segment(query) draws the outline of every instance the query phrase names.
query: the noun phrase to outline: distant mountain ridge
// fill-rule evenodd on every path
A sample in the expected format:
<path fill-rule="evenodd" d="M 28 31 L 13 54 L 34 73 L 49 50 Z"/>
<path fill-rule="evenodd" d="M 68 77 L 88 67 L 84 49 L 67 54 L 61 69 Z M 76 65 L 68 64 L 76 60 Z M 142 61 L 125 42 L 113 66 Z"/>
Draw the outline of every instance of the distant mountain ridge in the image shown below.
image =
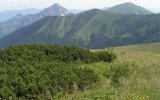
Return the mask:
<path fill-rule="evenodd" d="M 73 14 L 66 9 L 58 4 L 55 4 L 50 7 L 45 9 L 40 12 L 35 14 L 25 15 L 24 16 L 20 14 L 19 14 L 16 16 L 4 22 L 1 22 L 0 25 L 0 37 L 4 36 L 16 30 L 28 25 L 33 23 L 47 16 L 68 16 Z"/>
<path fill-rule="evenodd" d="M 123 45 L 136 44 L 145 43 L 160 42 L 160 15 L 146 15 L 148 16 L 139 15 L 117 14 L 107 13 L 104 11 L 96 9 L 91 10 L 87 11 L 71 16 L 64 16 L 60 17 L 56 16 L 52 17 L 46 17 L 28 26 L 18 30 L 0 39 L 0 48 L 4 48 L 10 46 L 20 44 L 31 44 L 35 43 L 46 44 L 56 44 L 71 45 L 75 45 L 80 46 L 86 48 L 103 48 Z"/>
<path fill-rule="evenodd" d="M 74 14 L 77 14 L 82 12 L 86 10 L 81 9 L 83 10 L 79 9 L 70 9 L 68 10 Z"/>
<path fill-rule="evenodd" d="M 107 9 L 106 8 L 106 12 L 108 12 L 118 14 L 130 14 L 145 15 L 149 15 L 154 13 L 150 11 L 145 9 L 146 8 L 141 7 L 129 2 L 126 3 L 120 4 Z"/>
<path fill-rule="evenodd" d="M 74 14 L 70 12 L 70 11 L 58 4 L 54 4 L 54 5 L 45 9 L 38 13 L 34 14 L 20 16 L 16 16 L 4 22 L 0 22 L 0 38 L 16 30 L 28 25 L 32 24 L 32 23 L 37 21 L 47 16 L 67 16 L 72 15 Z M 153 14 L 152 12 L 145 9 L 141 7 L 131 3 L 127 2 L 127 3 L 122 4 L 109 8 L 106 10 L 104 11 L 117 14 L 129 14 L 144 15 L 148 15 Z M 78 13 L 76 12 L 75 12 L 76 14 Z M 19 13 L 18 15 L 20 15 Z"/>
<path fill-rule="evenodd" d="M 1 12 L 0 13 L 0 22 L 3 22 L 15 16 L 19 13 L 23 14 L 21 15 L 33 14 L 37 13 L 41 11 L 41 9 L 31 8 L 30 9 L 18 10 L 12 10 Z"/>

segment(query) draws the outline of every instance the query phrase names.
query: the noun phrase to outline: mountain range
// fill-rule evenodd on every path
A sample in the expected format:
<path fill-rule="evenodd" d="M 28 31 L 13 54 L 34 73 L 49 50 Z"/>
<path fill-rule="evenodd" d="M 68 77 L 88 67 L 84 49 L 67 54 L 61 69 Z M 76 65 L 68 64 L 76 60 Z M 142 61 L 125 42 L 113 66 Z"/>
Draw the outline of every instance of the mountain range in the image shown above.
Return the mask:
<path fill-rule="evenodd" d="M 84 11 L 85 10 L 77 9 L 67 9 L 74 14 L 77 14 Z"/>
<path fill-rule="evenodd" d="M 0 12 L 0 22 L 2 22 L 6 21 L 10 19 L 18 14 L 27 15 L 31 14 L 35 14 L 41 11 L 42 11 L 42 9 L 30 8 L 31 9 L 17 10 L 12 10 Z M 68 9 L 68 11 L 70 11 L 72 13 L 76 14 L 81 12 L 85 10 L 73 9 Z"/>
<path fill-rule="evenodd" d="M 0 25 L 0 37 L 2 37 L 16 30 L 31 24 L 47 16 L 68 16 L 73 14 L 66 9 L 58 4 L 54 4 L 54 5 L 45 9 L 40 12 L 39 13 L 26 15 L 18 14 L 12 18 L 4 22 L 1 22 Z"/>
<path fill-rule="evenodd" d="M 20 13 L 23 15 L 33 14 L 37 13 L 41 11 L 40 9 L 30 8 L 31 9 L 17 10 L 13 10 L 2 12 L 0 12 L 0 22 L 2 22 L 6 21 L 11 18 L 15 16 Z"/>
<path fill-rule="evenodd" d="M 58 4 L 56 4 L 48 8 L 47 8 L 36 14 L 28 15 L 24 16 L 19 14 L 8 21 L 8 26 L 5 21 L 3 28 L 2 28 L 0 22 L 0 29 L 5 29 L 8 35 L 7 35 L 0 39 L 0 48 L 8 47 L 13 45 L 24 44 L 31 44 L 35 43 L 48 44 L 55 44 L 72 45 L 76 45 L 87 48 L 103 48 L 116 46 L 134 44 L 145 43 L 160 42 L 160 14 L 153 14 L 152 12 L 148 11 L 143 8 L 133 4 L 129 3 L 124 3 L 108 9 L 104 10 L 94 9 L 82 12 L 77 14 L 73 14 L 63 7 Z M 109 10 L 115 11 L 118 7 L 119 12 L 109 12 Z M 127 6 L 129 11 L 123 10 Z"/>
<path fill-rule="evenodd" d="M 34 14 L 25 15 L 21 14 L 18 14 L 10 19 L 4 22 L 0 22 L 0 38 L 16 30 L 31 24 L 47 16 L 65 16 L 72 15 L 74 14 L 70 12 L 70 11 L 58 4 L 54 4 L 54 5 L 43 10 L 38 13 Z M 146 10 L 143 8 L 134 4 L 130 3 L 126 3 L 118 5 L 117 5 L 113 7 L 109 8 L 106 10 L 105 11 L 107 12 L 119 14 L 134 14 L 143 15 L 154 14 L 150 11 Z M 73 10 L 71 10 L 75 12 L 74 13 L 77 11 Z"/>
<path fill-rule="evenodd" d="M 13 45 L 22 44 L 30 44 L 34 43 L 51 44 L 75 45 L 76 45 L 87 48 L 103 48 L 124 45 L 133 44 L 146 43 L 155 42 L 159 42 L 160 40 L 160 15 L 136 15 L 116 14 L 108 13 L 104 11 L 96 9 L 91 9 L 93 10 L 86 11 L 75 15 L 69 16 L 65 16 L 57 17 L 59 16 L 51 17 L 46 17 L 28 26 L 14 32 L 8 35 L 1 39 L 0 40 L 0 47 L 3 48 Z"/>

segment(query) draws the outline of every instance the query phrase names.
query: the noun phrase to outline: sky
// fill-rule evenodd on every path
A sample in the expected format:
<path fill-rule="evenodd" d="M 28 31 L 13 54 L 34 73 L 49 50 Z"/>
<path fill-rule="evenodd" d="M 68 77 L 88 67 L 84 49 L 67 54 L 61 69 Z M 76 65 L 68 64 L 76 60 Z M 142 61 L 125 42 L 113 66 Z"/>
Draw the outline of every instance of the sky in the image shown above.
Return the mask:
<path fill-rule="evenodd" d="M 143 7 L 154 12 L 160 12 L 160 0 L 0 0 L 0 12 L 10 10 L 18 10 L 32 8 L 38 8 L 42 9 L 52 5 L 55 3 L 58 3 L 68 9 L 86 10 L 94 8 L 102 8 L 111 7 L 115 5 L 127 2 L 131 2 L 135 4 Z"/>

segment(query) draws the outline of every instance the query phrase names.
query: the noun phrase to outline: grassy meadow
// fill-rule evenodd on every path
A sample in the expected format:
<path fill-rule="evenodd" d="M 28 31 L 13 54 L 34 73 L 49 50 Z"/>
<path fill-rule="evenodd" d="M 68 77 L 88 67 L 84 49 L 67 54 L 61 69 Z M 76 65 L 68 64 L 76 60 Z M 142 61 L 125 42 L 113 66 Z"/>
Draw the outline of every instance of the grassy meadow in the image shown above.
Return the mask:
<path fill-rule="evenodd" d="M 125 46 L 113 48 L 114 51 L 117 55 L 117 60 L 112 63 L 110 63 L 98 62 L 98 63 L 79 65 L 83 67 L 88 67 L 94 69 L 101 77 L 101 82 L 93 88 L 86 90 L 82 92 L 78 91 L 76 91 L 72 94 L 66 94 L 66 96 L 61 97 L 61 95 L 56 95 L 58 96 L 54 98 L 61 98 L 62 100 L 66 99 L 67 100 L 160 100 L 160 43 L 156 43 L 154 44 L 134 45 L 129 46 Z M 133 73 L 127 78 L 120 78 L 120 82 L 121 84 L 122 85 L 117 88 L 116 88 L 110 84 L 110 80 L 106 79 L 104 75 L 105 71 L 110 67 L 108 66 L 115 66 L 122 63 L 133 63 L 137 66 L 135 69 L 134 73 Z M 98 50 L 94 50 L 92 51 L 96 51 Z"/>
<path fill-rule="evenodd" d="M 94 50 L 89 50 L 73 46 L 46 45 L 30 45 L 14 46 L 0 51 L 0 100 L 160 100 L 160 46 L 159 42 L 154 44 L 150 44 L 136 45 L 117 47 L 112 49 Z"/>

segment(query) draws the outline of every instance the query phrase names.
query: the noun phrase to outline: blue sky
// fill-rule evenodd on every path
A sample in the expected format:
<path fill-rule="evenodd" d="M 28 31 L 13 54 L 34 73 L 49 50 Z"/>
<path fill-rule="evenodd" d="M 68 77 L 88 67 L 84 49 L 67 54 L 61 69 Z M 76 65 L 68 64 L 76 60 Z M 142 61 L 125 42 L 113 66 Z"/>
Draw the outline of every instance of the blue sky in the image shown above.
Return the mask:
<path fill-rule="evenodd" d="M 32 8 L 42 8 L 40 9 L 50 6 L 55 3 L 58 3 L 63 6 L 67 8 L 68 9 L 86 9 L 84 10 L 95 8 L 102 8 L 114 6 L 114 5 L 126 2 L 131 2 L 146 8 L 146 9 L 156 12 L 160 12 L 160 0 L 0 0 L 0 11 L 13 10 L 23 9 Z"/>

